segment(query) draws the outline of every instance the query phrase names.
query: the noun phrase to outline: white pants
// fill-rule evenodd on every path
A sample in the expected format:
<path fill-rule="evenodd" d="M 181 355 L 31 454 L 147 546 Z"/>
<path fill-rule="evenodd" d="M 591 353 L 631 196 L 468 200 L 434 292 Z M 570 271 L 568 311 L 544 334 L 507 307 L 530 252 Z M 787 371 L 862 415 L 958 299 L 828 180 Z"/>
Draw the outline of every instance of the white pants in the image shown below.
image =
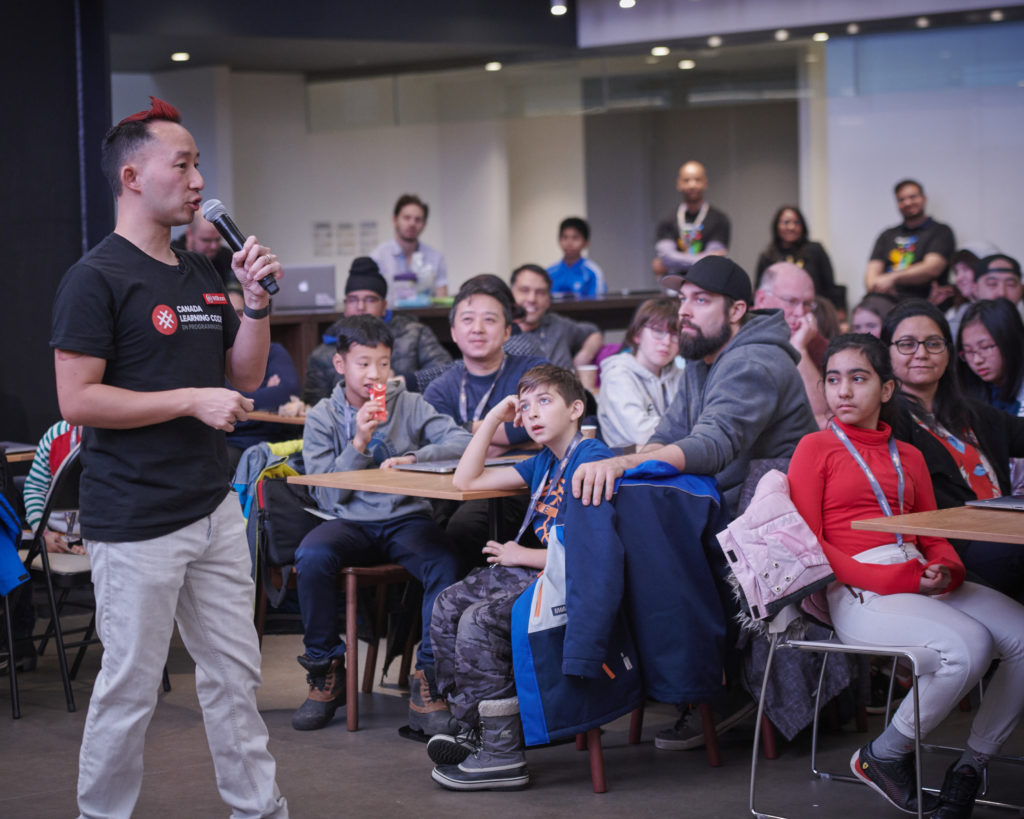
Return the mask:
<path fill-rule="evenodd" d="M 915 594 L 880 595 L 866 591 L 857 596 L 844 585 L 834 582 L 827 591 L 831 618 L 841 641 L 892 646 L 925 646 L 938 652 L 942 660 L 938 670 L 919 678 L 920 728 L 924 738 L 980 680 L 996 657 L 1001 661 L 972 724 L 968 745 L 980 753 L 995 754 L 1013 731 L 1024 712 L 1024 606 L 989 588 L 967 581 L 955 591 L 938 597 Z M 908 696 L 897 710 L 892 723 L 905 737 L 914 738 L 913 698 Z"/>
<path fill-rule="evenodd" d="M 146 541 L 123 543 L 87 541 L 97 606 L 97 630 L 104 647 L 101 669 L 94 685 L 80 751 L 78 799 L 82 818 L 130 817 L 142 786 L 144 737 L 154 711 L 175 620 L 188 651 L 196 662 L 196 687 L 221 796 L 232 809 L 232 817 L 287 817 L 287 806 L 275 783 L 275 761 L 267 750 L 268 732 L 256 706 L 255 693 L 261 682 L 259 648 L 252 617 L 254 593 L 249 552 L 237 497 L 231 492 L 213 514 L 168 535 Z"/>

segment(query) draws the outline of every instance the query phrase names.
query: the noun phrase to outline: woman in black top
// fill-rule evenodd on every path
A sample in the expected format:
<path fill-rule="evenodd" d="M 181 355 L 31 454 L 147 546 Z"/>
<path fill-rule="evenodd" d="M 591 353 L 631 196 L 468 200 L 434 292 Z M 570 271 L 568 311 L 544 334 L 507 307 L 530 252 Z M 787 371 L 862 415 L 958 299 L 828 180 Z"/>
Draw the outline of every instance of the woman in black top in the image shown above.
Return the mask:
<path fill-rule="evenodd" d="M 837 309 L 845 311 L 845 289 L 835 284 L 832 265 L 828 254 L 820 243 L 809 240 L 806 220 L 799 209 L 792 205 L 782 205 L 774 215 L 771 228 L 772 240 L 758 258 L 756 278 L 758 287 L 765 269 L 776 262 L 785 261 L 801 266 L 813 279 L 816 293 L 829 299 Z"/>

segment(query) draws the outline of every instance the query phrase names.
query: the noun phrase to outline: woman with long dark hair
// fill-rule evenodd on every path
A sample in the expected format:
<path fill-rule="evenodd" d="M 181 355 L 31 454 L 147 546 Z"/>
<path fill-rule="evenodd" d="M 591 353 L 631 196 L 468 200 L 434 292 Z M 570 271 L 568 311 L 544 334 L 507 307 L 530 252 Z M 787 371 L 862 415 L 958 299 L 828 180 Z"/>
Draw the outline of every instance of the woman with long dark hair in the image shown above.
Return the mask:
<path fill-rule="evenodd" d="M 760 286 L 761 277 L 765 270 L 774 263 L 782 261 L 793 263 L 804 269 L 814 281 L 816 295 L 823 296 L 833 303 L 838 310 L 846 310 L 845 290 L 835 284 L 832 265 L 827 252 L 821 244 L 810 240 L 805 218 L 798 207 L 791 205 L 784 205 L 776 211 L 771 224 L 771 241 L 758 258 L 756 273 L 757 286 Z"/>
<path fill-rule="evenodd" d="M 952 362 L 953 342 L 948 324 L 939 309 L 921 298 L 901 302 L 885 317 L 880 340 L 888 346 L 894 372 L 900 388 L 895 401 L 899 412 L 893 426 L 896 437 L 914 445 L 922 452 L 930 472 L 939 509 L 960 506 L 968 500 L 1003 496 L 1011 493 L 1010 458 L 1024 456 L 1024 418 L 1017 418 L 962 394 Z M 969 573 L 1012 597 L 1024 598 L 1024 550 L 1018 545 L 957 541 L 953 542 Z"/>

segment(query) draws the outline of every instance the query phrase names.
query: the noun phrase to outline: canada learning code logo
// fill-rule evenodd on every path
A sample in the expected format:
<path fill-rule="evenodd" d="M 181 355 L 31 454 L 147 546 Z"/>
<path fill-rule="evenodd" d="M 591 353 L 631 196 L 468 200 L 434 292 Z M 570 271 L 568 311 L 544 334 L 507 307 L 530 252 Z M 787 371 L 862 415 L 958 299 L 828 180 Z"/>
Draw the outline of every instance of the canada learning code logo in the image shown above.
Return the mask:
<path fill-rule="evenodd" d="M 153 309 L 152 316 L 152 322 L 157 331 L 165 335 L 170 335 L 175 333 L 178 328 L 178 319 L 174 310 L 170 307 L 166 305 L 158 305 Z"/>

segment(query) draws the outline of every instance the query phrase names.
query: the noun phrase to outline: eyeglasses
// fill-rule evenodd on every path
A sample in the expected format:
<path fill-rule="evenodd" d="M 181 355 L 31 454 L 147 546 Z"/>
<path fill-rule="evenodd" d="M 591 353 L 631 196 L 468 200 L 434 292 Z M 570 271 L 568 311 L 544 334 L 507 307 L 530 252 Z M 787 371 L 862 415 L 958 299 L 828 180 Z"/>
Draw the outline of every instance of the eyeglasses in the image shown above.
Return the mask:
<path fill-rule="evenodd" d="M 977 357 L 986 358 L 993 350 L 997 349 L 997 345 L 992 344 L 988 345 L 980 345 L 975 348 L 964 347 L 959 353 L 959 357 L 965 361 Z"/>
<path fill-rule="evenodd" d="M 817 302 L 813 300 L 803 301 L 794 297 L 785 297 L 774 294 L 776 298 L 786 306 L 784 309 L 794 310 L 798 307 L 802 307 L 805 313 L 811 313 L 817 311 Z"/>
<path fill-rule="evenodd" d="M 362 297 L 351 295 L 345 297 L 345 305 L 354 307 L 360 305 L 368 307 L 376 306 L 381 303 L 382 299 L 380 296 L 374 295 L 368 295 Z"/>
<path fill-rule="evenodd" d="M 670 337 L 674 334 L 666 328 L 662 327 L 656 327 L 645 323 L 644 329 L 647 329 L 655 340 L 663 340 Z"/>
<path fill-rule="evenodd" d="M 903 354 L 908 355 L 914 354 L 917 350 L 919 346 L 923 345 L 926 351 L 933 354 L 938 354 L 944 352 L 947 348 L 947 342 L 943 337 L 937 336 L 933 336 L 923 340 L 919 340 L 912 337 L 904 337 L 892 342 L 892 346 L 896 347 L 897 351 Z"/>

